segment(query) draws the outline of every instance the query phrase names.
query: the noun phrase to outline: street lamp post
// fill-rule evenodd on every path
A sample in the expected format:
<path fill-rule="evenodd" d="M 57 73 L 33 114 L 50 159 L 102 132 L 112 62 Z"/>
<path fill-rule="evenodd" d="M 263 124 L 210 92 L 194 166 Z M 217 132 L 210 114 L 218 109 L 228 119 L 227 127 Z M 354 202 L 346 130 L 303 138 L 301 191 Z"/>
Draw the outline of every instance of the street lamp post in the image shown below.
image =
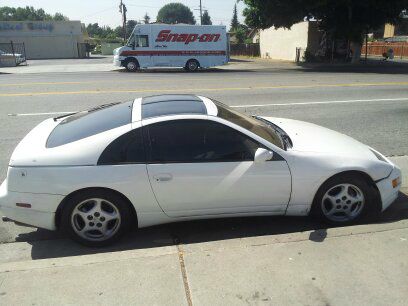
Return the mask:
<path fill-rule="evenodd" d="M 200 22 L 201 26 L 203 22 L 202 15 L 202 0 L 200 0 Z"/>

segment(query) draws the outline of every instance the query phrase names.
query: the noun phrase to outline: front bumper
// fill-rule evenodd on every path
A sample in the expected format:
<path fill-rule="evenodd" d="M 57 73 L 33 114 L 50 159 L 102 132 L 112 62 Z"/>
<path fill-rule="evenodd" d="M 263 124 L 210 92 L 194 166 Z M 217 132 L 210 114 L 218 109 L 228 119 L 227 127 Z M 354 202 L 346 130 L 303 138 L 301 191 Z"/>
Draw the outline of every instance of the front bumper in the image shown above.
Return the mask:
<path fill-rule="evenodd" d="M 119 55 L 114 55 L 113 62 L 114 66 L 120 67 L 122 66 L 122 62 Z"/>
<path fill-rule="evenodd" d="M 5 180 L 0 187 L 0 210 L 3 215 L 14 221 L 33 226 L 50 230 L 56 230 L 55 217 L 55 212 L 59 204 L 63 200 L 63 196 L 59 195 L 12 192 L 7 190 L 7 180 Z M 16 207 L 16 203 L 27 203 L 31 204 L 31 208 Z"/>
<path fill-rule="evenodd" d="M 398 167 L 394 166 L 394 168 L 390 175 L 386 178 L 377 182 L 376 183 L 377 186 L 381 196 L 382 206 L 382 211 L 386 210 L 398 197 L 402 182 L 401 181 L 401 171 Z M 393 187 L 393 181 L 399 178 L 399 182 L 398 186 Z"/>

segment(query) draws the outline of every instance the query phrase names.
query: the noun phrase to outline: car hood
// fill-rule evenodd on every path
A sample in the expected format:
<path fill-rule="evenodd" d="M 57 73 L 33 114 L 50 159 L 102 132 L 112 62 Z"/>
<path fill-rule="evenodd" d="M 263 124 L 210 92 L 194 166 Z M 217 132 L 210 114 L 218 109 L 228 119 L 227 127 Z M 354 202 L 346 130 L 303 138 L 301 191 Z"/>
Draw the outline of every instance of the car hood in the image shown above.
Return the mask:
<path fill-rule="evenodd" d="M 305 152 L 312 152 L 342 156 L 349 156 L 355 158 L 378 160 L 368 146 L 348 136 L 318 125 L 306 122 L 296 120 L 270 117 L 260 117 L 282 128 L 290 137 L 293 143 L 293 150 Z"/>

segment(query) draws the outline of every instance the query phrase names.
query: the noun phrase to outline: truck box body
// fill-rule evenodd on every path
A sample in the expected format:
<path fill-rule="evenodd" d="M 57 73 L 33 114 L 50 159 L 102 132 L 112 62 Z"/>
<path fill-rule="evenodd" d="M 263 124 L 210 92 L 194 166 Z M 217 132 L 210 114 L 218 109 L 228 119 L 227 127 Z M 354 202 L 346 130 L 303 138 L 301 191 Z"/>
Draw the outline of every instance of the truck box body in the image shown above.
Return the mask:
<path fill-rule="evenodd" d="M 200 68 L 207 68 L 222 65 L 228 63 L 228 56 L 229 44 L 225 26 L 200 26 L 190 25 L 147 24 L 143 25 L 137 25 L 133 31 L 127 45 L 114 50 L 114 64 L 117 66 L 123 66 L 127 68 L 127 63 L 130 61 L 137 64 L 137 68 L 162 67 L 185 67 L 189 61 L 197 61 Z"/>

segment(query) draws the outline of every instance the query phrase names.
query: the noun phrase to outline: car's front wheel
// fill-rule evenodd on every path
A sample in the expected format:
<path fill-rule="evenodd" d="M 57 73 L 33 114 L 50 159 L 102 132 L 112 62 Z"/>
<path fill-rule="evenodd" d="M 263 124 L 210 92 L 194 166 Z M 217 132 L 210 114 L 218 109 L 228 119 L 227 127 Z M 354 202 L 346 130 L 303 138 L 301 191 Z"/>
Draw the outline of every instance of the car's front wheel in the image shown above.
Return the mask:
<path fill-rule="evenodd" d="M 108 245 L 118 240 L 126 231 L 129 227 L 130 220 L 132 215 L 128 204 L 119 196 L 104 190 L 99 191 L 88 191 L 74 195 L 65 205 L 63 209 L 61 222 L 62 228 L 70 237 L 84 245 L 95 247 L 104 246 Z"/>
<path fill-rule="evenodd" d="M 345 174 L 329 179 L 319 190 L 316 196 L 313 207 L 314 213 L 326 222 L 334 225 L 338 225 L 356 223 L 365 219 L 372 218 L 378 215 L 379 209 L 379 204 L 375 189 L 362 176 L 356 175 L 351 175 Z"/>

